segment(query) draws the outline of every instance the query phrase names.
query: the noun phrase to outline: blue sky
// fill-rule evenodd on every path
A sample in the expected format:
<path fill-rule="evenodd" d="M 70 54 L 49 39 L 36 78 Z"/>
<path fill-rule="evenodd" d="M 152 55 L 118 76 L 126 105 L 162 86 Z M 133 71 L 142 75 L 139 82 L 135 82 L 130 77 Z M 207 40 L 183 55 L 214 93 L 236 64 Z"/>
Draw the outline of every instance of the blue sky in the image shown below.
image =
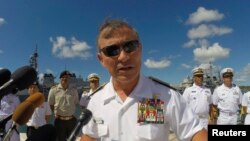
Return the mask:
<path fill-rule="evenodd" d="M 20 67 L 28 64 L 30 55 L 34 52 L 36 45 L 38 46 L 39 60 L 38 59 L 40 73 L 48 72 L 58 76 L 62 70 L 67 69 L 85 78 L 89 73 L 94 72 L 99 74 L 104 82 L 109 81 L 109 75 L 96 59 L 96 38 L 99 25 L 107 18 L 115 18 L 124 19 L 134 26 L 138 30 L 143 46 L 142 72 L 147 76 L 153 76 L 172 84 L 179 84 L 186 77 L 191 74 L 192 67 L 201 66 L 207 69 L 207 64 L 211 61 L 216 72 L 225 67 L 230 67 L 234 68 L 235 74 L 234 80 L 236 84 L 243 85 L 250 85 L 250 32 L 249 1 L 241 0 L 229 0 L 225 1 L 211 0 L 172 0 L 168 1 L 160 0 L 75 0 L 44 0 L 40 1 L 24 0 L 20 1 L 12 0 L 1 0 L 0 5 L 0 67 L 6 68 L 13 72 Z"/>

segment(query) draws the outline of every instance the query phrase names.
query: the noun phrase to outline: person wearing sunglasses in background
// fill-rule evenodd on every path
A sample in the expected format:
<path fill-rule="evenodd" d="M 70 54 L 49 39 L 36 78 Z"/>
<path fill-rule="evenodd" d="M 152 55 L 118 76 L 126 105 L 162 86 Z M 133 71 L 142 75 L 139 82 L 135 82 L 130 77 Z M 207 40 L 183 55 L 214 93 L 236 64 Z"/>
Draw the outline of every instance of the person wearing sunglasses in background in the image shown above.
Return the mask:
<path fill-rule="evenodd" d="M 90 89 L 89 92 L 87 92 L 83 93 L 81 97 L 80 101 L 79 105 L 80 103 L 81 108 L 86 108 L 90 99 L 90 95 L 91 97 L 93 93 L 99 86 L 99 82 L 100 78 L 98 75 L 99 74 L 94 73 L 90 73 L 92 74 L 89 74 L 88 78 L 89 84 Z"/>
<path fill-rule="evenodd" d="M 81 138 L 82 141 L 92 141 L 98 139 L 105 141 L 115 140 L 124 141 L 138 141 L 142 140 L 163 141 L 167 141 L 170 127 L 176 134 L 179 140 L 206 141 L 207 139 L 207 132 L 193 112 L 179 93 L 153 80 L 146 77 L 139 72 L 141 71 L 142 45 L 139 36 L 136 30 L 127 23 L 121 20 L 107 20 L 100 28 L 97 40 L 98 51 L 97 56 L 99 61 L 104 68 L 106 68 L 111 76 L 110 81 L 91 98 L 87 108 L 93 113 L 93 117 L 87 125 L 82 128 L 83 134 Z"/>
<path fill-rule="evenodd" d="M 239 87 L 234 84 L 233 83 L 233 69 L 231 68 L 225 68 L 221 70 L 221 76 L 223 80 L 223 84 L 217 87 L 214 91 L 212 96 L 213 106 L 214 109 L 219 112 L 219 116 L 218 117 L 214 117 L 213 119 L 217 120 L 217 124 L 220 125 L 236 125 L 237 123 L 238 111 L 241 104 L 242 98 L 242 93 Z"/>
<path fill-rule="evenodd" d="M 193 111 L 197 114 L 203 125 L 203 127 L 207 129 L 208 127 L 208 122 L 210 110 L 212 105 L 212 101 L 211 90 L 203 85 L 203 77 L 204 73 L 202 68 L 198 67 L 192 70 L 193 76 L 193 82 L 194 80 L 193 86 L 189 87 L 184 90 L 183 97 L 191 107 Z"/>

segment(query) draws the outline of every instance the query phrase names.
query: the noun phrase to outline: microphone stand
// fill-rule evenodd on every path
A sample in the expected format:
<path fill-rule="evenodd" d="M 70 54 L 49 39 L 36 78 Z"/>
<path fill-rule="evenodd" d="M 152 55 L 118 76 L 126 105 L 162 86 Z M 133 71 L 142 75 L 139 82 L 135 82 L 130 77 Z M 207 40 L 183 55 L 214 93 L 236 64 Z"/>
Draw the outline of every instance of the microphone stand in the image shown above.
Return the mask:
<path fill-rule="evenodd" d="M 74 129 L 71 133 L 68 139 L 66 140 L 69 141 L 75 141 L 77 136 L 79 133 L 82 127 L 88 123 L 92 117 L 92 112 L 87 109 L 83 109 L 83 110 L 80 116 L 77 124 Z"/>
<path fill-rule="evenodd" d="M 10 137 L 12 136 L 14 128 L 15 130 L 16 128 L 16 123 L 13 122 L 12 126 L 10 128 L 6 134 L 5 135 L 2 141 L 10 141 Z"/>
<path fill-rule="evenodd" d="M 12 117 L 13 113 L 9 115 L 3 119 L 0 120 L 0 137 L 2 138 L 5 134 L 5 128 L 6 124 Z"/>

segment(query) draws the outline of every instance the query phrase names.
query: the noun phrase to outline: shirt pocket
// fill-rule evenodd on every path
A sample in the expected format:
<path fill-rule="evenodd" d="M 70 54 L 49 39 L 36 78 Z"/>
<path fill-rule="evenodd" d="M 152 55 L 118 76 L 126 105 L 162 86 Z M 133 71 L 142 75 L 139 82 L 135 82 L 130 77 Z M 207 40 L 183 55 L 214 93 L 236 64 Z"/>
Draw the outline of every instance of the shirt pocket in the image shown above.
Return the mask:
<path fill-rule="evenodd" d="M 99 137 L 103 137 L 107 135 L 108 133 L 108 126 L 104 124 L 97 124 L 97 132 Z"/>
<path fill-rule="evenodd" d="M 148 140 L 155 140 L 159 137 L 167 136 L 165 135 L 167 134 L 163 131 L 165 131 L 164 128 L 165 127 L 164 124 L 141 124 L 143 125 L 138 125 L 137 128 L 137 135 L 140 140 L 144 139 L 145 141 L 145 139 Z"/>

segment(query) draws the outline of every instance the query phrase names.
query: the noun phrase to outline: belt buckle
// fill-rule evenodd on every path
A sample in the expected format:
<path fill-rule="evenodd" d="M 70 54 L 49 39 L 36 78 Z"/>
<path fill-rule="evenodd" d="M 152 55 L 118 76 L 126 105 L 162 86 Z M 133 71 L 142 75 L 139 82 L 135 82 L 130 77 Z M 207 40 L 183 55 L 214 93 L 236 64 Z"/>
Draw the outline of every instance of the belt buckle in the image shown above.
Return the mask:
<path fill-rule="evenodd" d="M 69 120 L 73 118 L 73 116 L 69 116 L 63 117 L 64 116 L 59 116 L 58 115 L 59 119 L 64 120 Z"/>

